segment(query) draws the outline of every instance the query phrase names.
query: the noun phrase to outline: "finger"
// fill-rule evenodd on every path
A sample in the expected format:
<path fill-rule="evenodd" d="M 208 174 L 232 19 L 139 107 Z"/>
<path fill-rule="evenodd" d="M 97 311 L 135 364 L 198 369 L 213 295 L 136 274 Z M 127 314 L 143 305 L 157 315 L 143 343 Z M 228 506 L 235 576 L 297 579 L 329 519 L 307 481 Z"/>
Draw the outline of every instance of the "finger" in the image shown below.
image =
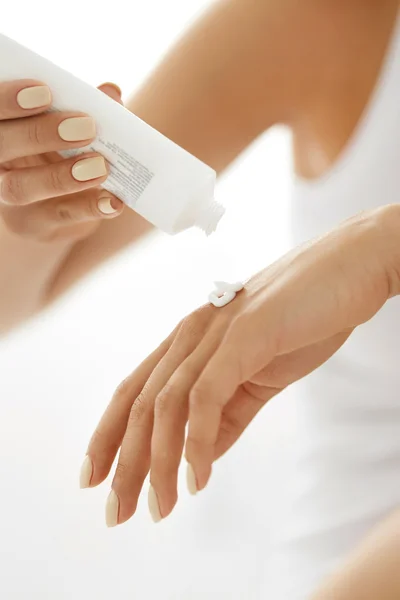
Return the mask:
<path fill-rule="evenodd" d="M 117 467 L 107 508 L 106 516 L 109 525 L 114 525 L 122 523 L 130 518 L 135 512 L 138 498 L 150 466 L 151 439 L 153 428 L 155 399 L 167 383 L 175 371 L 193 350 L 204 335 L 204 330 L 211 311 L 205 310 L 193 314 L 180 325 L 173 341 L 168 351 L 156 367 L 139 395 L 134 400 L 122 444 Z"/>
<path fill-rule="evenodd" d="M 221 423 L 215 447 L 214 461 L 220 457 L 232 447 L 264 405 L 288 386 L 306 376 L 324 363 L 343 345 L 352 331 L 347 331 L 306 348 L 278 357 L 259 373 L 249 382 L 241 386 L 226 406 L 222 414 Z"/>
<path fill-rule="evenodd" d="M 230 449 L 243 433 L 255 417 L 270 399 L 282 391 L 281 389 L 268 386 L 262 387 L 255 386 L 249 391 L 244 386 L 240 386 L 232 398 L 223 410 L 221 419 L 220 428 L 214 448 L 214 453 L 213 460 L 217 460 Z"/>
<path fill-rule="evenodd" d="M 98 425 L 90 441 L 82 470 L 81 483 L 82 488 L 98 486 L 107 476 L 111 468 L 123 438 L 134 399 L 138 397 L 153 370 L 166 353 L 172 342 L 174 331 L 135 371 L 120 384 Z"/>
<path fill-rule="evenodd" d="M 123 212 L 124 205 L 120 200 L 101 188 L 96 188 L 72 195 L 67 195 L 55 200 L 50 200 L 29 205 L 25 207 L 3 207 L 0 213 L 9 230 L 21 237 L 39 240 L 45 242 L 74 237 L 74 230 L 79 238 L 80 232 L 79 227 L 97 223 L 117 217 Z"/>
<path fill-rule="evenodd" d="M 263 305 L 262 318 L 262 330 L 260 326 L 260 317 L 257 310 L 245 312 L 234 320 L 223 341 L 209 361 L 190 393 L 188 438 L 186 444 L 186 456 L 193 472 L 198 489 L 203 489 L 211 473 L 212 453 L 218 438 L 223 410 L 241 385 L 253 378 L 262 368 L 266 368 L 277 354 L 277 346 L 279 322 L 276 318 L 277 311 L 266 311 Z"/>
<path fill-rule="evenodd" d="M 267 385 L 275 388 L 282 389 L 303 378 L 318 368 L 328 360 L 332 355 L 336 353 L 347 340 L 354 329 L 350 328 L 331 337 L 311 345 L 277 357 L 251 379 L 250 385 L 262 386 Z"/>
<path fill-rule="evenodd" d="M 98 89 L 120 104 L 122 104 L 122 92 L 120 88 L 115 83 L 107 82 L 102 84 L 101 84 Z"/>
<path fill-rule="evenodd" d="M 185 437 L 185 431 L 188 415 L 188 399 L 190 390 L 203 369 L 204 365 L 215 351 L 218 345 L 225 327 L 223 323 L 219 323 L 216 327 L 212 328 L 199 345 L 178 368 L 158 395 L 155 402 L 153 431 L 151 447 L 151 461 L 150 482 L 154 491 L 153 500 L 157 500 L 155 516 L 156 520 L 167 517 L 175 506 L 177 499 L 177 487 L 178 471 L 182 455 Z"/>
<path fill-rule="evenodd" d="M 0 121 L 21 118 L 44 112 L 50 107 L 52 98 L 50 89 L 43 83 L 39 81 L 31 79 L 24 79 L 20 80 L 0 83 Z"/>
<path fill-rule="evenodd" d="M 27 119 L 18 119 L 1 123 L 0 132 L 0 162 L 4 163 L 19 158 L 56 151 L 60 151 L 87 146 L 96 136 L 96 125 L 94 119 L 82 113 L 72 112 L 53 112 L 42 115 L 34 116 Z"/>
<path fill-rule="evenodd" d="M 15 206 L 22 206 L 48 199 L 76 193 L 94 186 L 98 186 L 107 179 L 109 172 L 107 163 L 103 157 L 94 153 L 89 153 L 47 165 L 10 170 L 0 175 L 0 203 Z"/>
<path fill-rule="evenodd" d="M 217 350 L 209 360 L 190 393 L 189 402 L 189 424 L 185 455 L 190 466 L 189 473 L 193 470 L 196 481 L 197 489 L 202 490 L 207 483 L 210 476 L 214 450 L 219 431 L 222 412 L 225 406 L 233 396 L 240 385 L 250 377 L 243 375 L 243 355 L 253 356 L 254 351 L 248 343 L 247 329 L 249 325 L 249 319 L 247 315 L 234 319 Z M 258 371 L 264 363 L 258 358 L 258 368 L 254 368 L 253 373 Z M 272 352 L 268 361 L 274 356 Z M 268 351 L 264 354 L 268 358 Z"/>

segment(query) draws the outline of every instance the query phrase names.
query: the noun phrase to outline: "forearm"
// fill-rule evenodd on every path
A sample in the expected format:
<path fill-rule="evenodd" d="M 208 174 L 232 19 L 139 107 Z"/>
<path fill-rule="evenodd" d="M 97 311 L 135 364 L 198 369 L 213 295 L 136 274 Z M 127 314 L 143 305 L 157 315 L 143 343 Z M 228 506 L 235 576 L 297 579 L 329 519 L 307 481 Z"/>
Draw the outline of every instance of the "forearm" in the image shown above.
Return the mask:
<path fill-rule="evenodd" d="M 128 102 L 128 108 L 144 120 L 215 169 L 220 172 L 260 133 L 276 122 L 285 120 L 287 107 L 282 94 L 283 87 L 290 84 L 281 68 L 283 58 L 277 19 L 282 17 L 284 12 L 275 1 L 245 0 L 224 0 L 216 3 L 212 8 L 180 41 L 167 55 L 142 88 Z"/>
<path fill-rule="evenodd" d="M 336 38 L 330 38 L 322 48 L 320 30 L 335 11 L 336 1 L 308 0 L 302 4 L 294 0 L 220 0 L 182 39 L 167 55 L 145 84 L 128 102 L 128 108 L 168 137 L 220 172 L 253 140 L 267 128 L 278 122 L 291 124 L 318 93 L 319 74 L 336 60 Z M 37 248 L 27 257 L 24 252 L 31 252 L 30 246 L 23 241 L 10 253 L 4 240 L 2 255 L 7 255 L 11 272 L 20 272 L 25 285 L 25 298 L 19 296 L 20 283 L 9 290 L 4 302 L 6 307 L 11 307 L 11 298 L 16 298 L 20 308 L 5 319 L 11 322 L 33 313 L 56 298 L 81 277 L 102 261 L 133 241 L 150 229 L 139 216 L 127 209 L 121 217 L 101 225 L 95 233 L 85 240 L 69 246 L 58 247 L 50 244 L 45 248 Z M 348 20 L 348 14 L 336 9 L 339 33 L 341 20 Z M 33 265 L 34 255 L 42 259 Z"/>
<path fill-rule="evenodd" d="M 289 121 L 289 104 L 299 103 L 300 84 L 297 93 L 291 86 L 294 79 L 289 74 L 301 65 L 301 59 L 286 47 L 281 28 L 285 29 L 293 47 L 300 41 L 301 24 L 294 26 L 279 1 L 241 0 L 224 0 L 216 3 L 185 35 L 169 52 L 144 85 L 127 101 L 127 107 L 139 117 L 219 172 L 226 168 L 248 144 L 273 123 Z M 123 216 L 113 222 L 103 224 L 93 237 L 75 246 L 59 272 L 50 293 L 49 299 L 55 298 L 92 267 L 135 239 L 135 231 L 146 228 L 139 217 L 127 209 Z M 290 8 L 289 13 L 301 11 Z"/>

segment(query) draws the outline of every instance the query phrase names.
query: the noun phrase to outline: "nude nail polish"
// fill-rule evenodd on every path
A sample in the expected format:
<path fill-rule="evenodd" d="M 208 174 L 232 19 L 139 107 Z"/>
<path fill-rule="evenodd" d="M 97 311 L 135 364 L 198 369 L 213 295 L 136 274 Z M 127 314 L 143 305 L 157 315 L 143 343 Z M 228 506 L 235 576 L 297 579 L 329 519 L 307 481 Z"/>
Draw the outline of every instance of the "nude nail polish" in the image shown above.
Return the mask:
<path fill-rule="evenodd" d="M 94 157 L 83 159 L 75 163 L 72 168 L 72 174 L 75 180 L 82 182 L 92 180 L 98 178 L 103 177 L 108 174 L 105 159 L 99 156 L 98 157 Z"/>
<path fill-rule="evenodd" d="M 90 117 L 73 117 L 64 120 L 59 124 L 58 129 L 59 136 L 65 141 L 82 141 L 92 139 L 96 136 L 96 128 L 95 121 Z"/>
<path fill-rule="evenodd" d="M 90 488 L 91 479 L 93 474 L 93 465 L 92 461 L 89 456 L 86 456 L 83 462 L 80 473 L 80 489 Z"/>
<path fill-rule="evenodd" d="M 191 495 L 196 495 L 198 491 L 196 477 L 193 469 L 190 463 L 188 463 L 187 466 L 186 478 L 187 482 L 187 487 Z"/>
<path fill-rule="evenodd" d="M 112 87 L 117 93 L 121 98 L 122 95 L 122 91 L 120 87 L 116 84 L 112 82 L 108 82 L 108 81 L 101 85 L 101 87 L 108 86 Z"/>
<path fill-rule="evenodd" d="M 119 499 L 116 493 L 112 490 L 109 495 L 107 500 L 106 507 L 106 525 L 111 528 L 118 525 L 119 509 Z"/>
<path fill-rule="evenodd" d="M 20 107 L 24 109 L 32 109 L 39 108 L 47 106 L 51 103 L 51 93 L 50 89 L 46 86 L 32 86 L 34 87 L 23 88 L 17 95 L 17 102 Z"/>
<path fill-rule="evenodd" d="M 105 215 L 108 215 L 116 213 L 119 209 L 114 208 L 112 204 L 113 197 L 105 194 L 100 197 L 97 205 L 100 212 Z"/>
<path fill-rule="evenodd" d="M 153 487 L 150 485 L 148 493 L 148 505 L 151 516 L 154 522 L 157 523 L 161 521 L 162 517 L 159 506 L 157 495 Z"/>

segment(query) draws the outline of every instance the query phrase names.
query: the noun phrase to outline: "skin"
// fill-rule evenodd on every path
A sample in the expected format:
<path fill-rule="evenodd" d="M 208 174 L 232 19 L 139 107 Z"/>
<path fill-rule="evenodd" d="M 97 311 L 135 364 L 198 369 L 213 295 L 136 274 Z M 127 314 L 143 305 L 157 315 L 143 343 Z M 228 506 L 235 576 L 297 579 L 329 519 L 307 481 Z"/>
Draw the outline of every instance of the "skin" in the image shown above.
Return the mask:
<path fill-rule="evenodd" d="M 117 520 L 110 525 L 123 523 L 133 515 L 145 478 L 150 472 L 149 506 L 155 521 L 167 517 L 177 502 L 177 474 L 183 450 L 193 475 L 188 483 L 199 491 L 207 485 L 214 461 L 229 450 L 268 401 L 288 386 L 311 372 L 332 356 L 350 336 L 356 327 L 372 318 L 389 299 L 400 294 L 400 248 L 398 242 L 400 207 L 392 205 L 355 217 L 328 234 L 293 251 L 252 278 L 232 303 L 221 309 L 206 305 L 185 318 L 165 341 L 118 388 L 89 445 L 88 454 L 91 465 L 90 486 L 96 486 L 105 479 L 119 450 L 118 462 L 112 484 L 112 495 L 117 498 Z M 400 586 L 398 563 L 400 520 L 398 515 L 378 528 L 316 596 L 316 600 L 382 599 L 396 600 Z M 116 509 L 114 499 L 106 509 Z M 185 441 L 185 428 L 188 422 L 188 433 Z"/>
<path fill-rule="evenodd" d="M 323 584 L 321 588 L 310 600 L 375 600 L 379 598 L 386 600 L 394 600 L 400 597 L 400 578 L 399 567 L 400 545 L 400 511 L 396 511 L 375 528 L 336 572 Z"/>
<path fill-rule="evenodd" d="M 113 486 L 119 495 L 119 523 L 133 515 L 143 476 L 151 466 L 151 479 L 163 518 L 171 511 L 176 500 L 176 470 L 184 442 L 183 425 L 189 415 L 189 436 L 186 453 L 195 473 L 196 485 L 201 490 L 209 478 L 212 461 L 231 446 L 247 424 L 270 397 L 329 358 L 358 324 L 373 316 L 390 295 L 397 294 L 396 207 L 391 207 L 363 216 L 258 274 L 233 304 L 220 311 L 207 306 L 185 320 L 170 337 L 119 389 L 88 450 L 93 463 L 92 486 L 103 480 L 124 437 L 120 463 Z M 220 172 L 258 135 L 276 123 L 285 123 L 293 132 L 296 169 L 305 177 L 317 177 L 332 165 L 353 131 L 376 82 L 396 16 L 398 0 L 268 0 L 220 0 L 169 53 L 144 86 L 127 104 L 129 109 Z M 66 190 L 68 210 L 48 210 L 55 215 L 75 214 L 65 227 L 49 217 L 46 228 L 32 232 L 26 224 L 44 222 L 39 216 L 40 202 L 28 195 L 15 203 L 3 194 L 0 198 L 0 256 L 7 256 L 0 266 L 0 330 L 5 331 L 49 304 L 90 269 L 150 229 L 139 216 L 128 210 L 116 218 L 92 217 L 99 180 L 86 191 Z M 25 161 L 26 145 L 21 143 L 5 168 L 7 172 L 16 170 L 21 159 Z M 350 273 L 336 247 L 356 257 Z M 169 453 L 165 451 L 173 425 L 180 432 Z M 43 129 L 55 140 L 51 117 L 43 117 Z M 320 295 L 318 305 L 306 292 L 304 280 Z M 60 201 L 51 188 L 40 201 L 56 203 Z M 384 582 L 379 598 L 391 600 L 390 589 Z M 282 326 L 279 332 L 268 318 L 271 309 Z M 7 104 L 15 102 L 15 92 L 6 95 L 0 91 Z M 321 275 L 338 285 L 320 287 Z M 29 114 L 15 119 L 29 129 Z M 232 375 L 231 359 L 240 367 L 228 381 L 227 371 Z M 9 119 L 3 116 L 0 126 L 0 140 Z M 355 586 L 346 598 L 362 597 Z M 69 205 L 81 202 L 82 210 L 74 213 Z M 124 436 L 127 423 L 136 436 Z M 18 210 L 19 218 L 10 218 L 10 209 Z M 259 336 L 259 322 L 263 323 L 264 338 Z M 56 144 L 47 150 L 55 151 L 61 148 Z"/>
<path fill-rule="evenodd" d="M 118 521 L 122 523 L 132 516 L 145 478 L 150 470 L 150 479 L 157 496 L 161 517 L 169 515 L 177 500 L 177 472 L 185 446 L 185 456 L 194 471 L 197 489 L 202 490 L 209 480 L 213 462 L 229 449 L 264 405 L 286 387 L 317 368 L 337 351 L 357 326 L 372 318 L 388 299 L 399 292 L 400 249 L 397 244 L 400 209 L 396 206 L 389 206 L 354 218 L 330 233 L 291 252 L 252 278 L 235 300 L 220 310 L 208 304 L 186 317 L 157 350 L 134 371 L 117 390 L 90 443 L 88 453 L 93 465 L 91 485 L 98 485 L 108 474 L 120 446 L 120 452 L 112 487 L 119 499 Z M 185 445 L 185 430 L 188 421 L 189 427 Z"/>
<path fill-rule="evenodd" d="M 219 0 L 170 51 L 139 92 L 127 101 L 126 106 L 145 121 L 213 167 L 220 173 L 256 138 L 273 124 L 284 123 L 293 130 L 296 161 L 299 172 L 306 176 L 317 176 L 333 161 L 351 134 L 375 83 L 395 19 L 398 0 L 384 0 L 378 4 L 373 0 L 304 0 Z M 4 218 L 0 209 L 0 256 L 8 256 L 0 262 L 0 332 L 6 331 L 48 305 L 97 265 L 150 230 L 150 226 L 131 210 L 126 210 L 117 218 L 93 220 L 83 236 L 45 237 L 43 230 L 36 238 L 22 226 L 23 218 L 13 223 Z M 86 210 L 67 220 L 79 226 L 88 216 L 98 182 L 93 182 L 86 196 Z M 50 118 L 43 117 L 43 128 L 55 143 L 53 150 L 59 149 L 56 132 Z M 24 143 L 13 149 L 18 161 L 24 160 Z M 27 191 L 24 202 L 32 217 L 32 199 Z M 15 106 L 15 92 L 9 92 L 4 101 Z M 43 200 L 52 200 L 55 190 L 48 189 Z M 0 121 L 0 140 L 6 123 Z M 24 118 L 24 127 L 29 127 L 29 119 Z M 54 223 L 48 222 L 49 231 L 54 229 Z M 71 194 L 68 199 L 73 204 L 76 198 Z"/>
<path fill-rule="evenodd" d="M 0 299 L 0 333 L 6 331 L 40 308 L 57 269 L 61 266 L 72 246 L 82 239 L 88 239 L 99 227 L 101 222 L 114 218 L 123 212 L 123 204 L 119 199 L 110 197 L 115 212 L 111 214 L 102 214 L 97 202 L 106 195 L 98 185 L 106 180 L 106 176 L 83 182 L 77 181 L 72 174 L 73 167 L 80 159 L 94 157 L 95 153 L 89 153 L 73 159 L 62 159 L 57 151 L 84 146 L 92 140 L 65 143 L 59 135 L 58 126 L 67 119 L 84 116 L 75 112 L 44 114 L 49 105 L 32 110 L 22 109 L 17 102 L 18 93 L 25 89 L 34 87 L 43 83 L 33 80 L 0 83 L 0 256 L 8 258 L 1 261 L 0 274 L 0 284 L 2 291 Z M 99 88 L 120 103 L 120 93 L 113 85 L 107 84 Z"/>

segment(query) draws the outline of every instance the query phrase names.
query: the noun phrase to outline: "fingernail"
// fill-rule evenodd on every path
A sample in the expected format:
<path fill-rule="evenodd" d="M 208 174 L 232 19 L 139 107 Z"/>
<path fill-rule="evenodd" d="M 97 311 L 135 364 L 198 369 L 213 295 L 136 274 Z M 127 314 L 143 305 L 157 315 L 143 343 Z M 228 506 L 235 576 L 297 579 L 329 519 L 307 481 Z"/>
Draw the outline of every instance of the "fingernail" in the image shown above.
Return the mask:
<path fill-rule="evenodd" d="M 101 195 L 98 201 L 98 208 L 101 213 L 105 215 L 109 215 L 115 213 L 119 210 L 119 207 L 116 208 L 112 203 L 116 204 L 121 202 L 120 201 L 109 195 Z"/>
<path fill-rule="evenodd" d="M 65 141 L 82 141 L 91 139 L 96 136 L 96 128 L 95 121 L 90 117 L 74 117 L 66 119 L 59 124 L 58 129 L 59 136 Z"/>
<path fill-rule="evenodd" d="M 22 90 L 17 94 L 17 102 L 20 107 L 24 109 L 33 109 L 42 107 L 46 106 L 50 104 L 52 98 L 50 89 L 46 86 L 36 86 L 32 87 L 29 87 Z"/>
<path fill-rule="evenodd" d="M 72 174 L 74 178 L 78 181 L 86 181 L 94 179 L 105 176 L 108 173 L 105 160 L 101 157 L 91 157 L 79 161 L 74 164 L 72 168 Z"/>
<path fill-rule="evenodd" d="M 112 87 L 117 92 L 119 96 L 122 96 L 122 91 L 120 87 L 116 84 L 112 82 L 104 82 L 101 87 L 108 86 Z"/>
<path fill-rule="evenodd" d="M 198 491 L 195 473 L 190 463 L 188 463 L 187 466 L 186 478 L 187 482 L 187 487 L 191 495 L 196 495 Z"/>
<path fill-rule="evenodd" d="M 83 462 L 80 473 L 80 488 L 85 489 L 90 487 L 90 484 L 93 473 L 93 464 L 89 456 L 86 456 Z"/>
<path fill-rule="evenodd" d="M 106 507 L 106 523 L 107 527 L 114 527 L 118 525 L 119 507 L 119 499 L 116 493 L 112 490 L 109 495 L 107 500 Z"/>
<path fill-rule="evenodd" d="M 150 484 L 148 495 L 148 505 L 151 516 L 154 522 L 157 523 L 161 521 L 162 520 L 162 516 L 160 510 L 157 496 L 155 491 L 153 487 Z"/>

